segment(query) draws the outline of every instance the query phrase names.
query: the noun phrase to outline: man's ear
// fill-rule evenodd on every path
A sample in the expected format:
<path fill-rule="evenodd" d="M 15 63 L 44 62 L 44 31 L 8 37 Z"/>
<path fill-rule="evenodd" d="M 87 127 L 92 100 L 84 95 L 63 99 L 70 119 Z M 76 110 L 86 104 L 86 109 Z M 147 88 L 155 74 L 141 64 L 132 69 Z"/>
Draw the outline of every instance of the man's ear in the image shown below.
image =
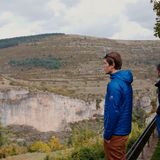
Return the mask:
<path fill-rule="evenodd" d="M 113 61 L 112 67 L 115 69 L 115 63 Z"/>

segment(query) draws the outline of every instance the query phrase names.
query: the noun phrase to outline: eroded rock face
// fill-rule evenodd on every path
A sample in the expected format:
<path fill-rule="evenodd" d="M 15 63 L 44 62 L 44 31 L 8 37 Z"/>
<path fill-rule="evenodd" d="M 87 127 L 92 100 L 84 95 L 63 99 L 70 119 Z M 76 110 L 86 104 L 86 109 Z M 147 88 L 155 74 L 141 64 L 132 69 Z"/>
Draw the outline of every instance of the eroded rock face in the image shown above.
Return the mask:
<path fill-rule="evenodd" d="M 3 125 L 10 125 L 14 124 L 23 125 L 27 125 L 32 126 L 41 131 L 59 131 L 64 130 L 64 129 L 69 122 L 75 122 L 83 120 L 92 118 L 95 114 L 103 114 L 103 107 L 100 107 L 97 111 L 96 107 L 96 103 L 95 102 L 89 103 L 87 103 L 81 100 L 76 99 L 72 99 L 68 97 L 52 94 L 54 93 L 49 93 L 41 92 L 32 94 L 28 92 L 30 91 L 24 90 L 17 90 L 13 89 L 15 90 L 9 90 L 4 92 L 0 92 L 0 115 L 1 121 Z"/>

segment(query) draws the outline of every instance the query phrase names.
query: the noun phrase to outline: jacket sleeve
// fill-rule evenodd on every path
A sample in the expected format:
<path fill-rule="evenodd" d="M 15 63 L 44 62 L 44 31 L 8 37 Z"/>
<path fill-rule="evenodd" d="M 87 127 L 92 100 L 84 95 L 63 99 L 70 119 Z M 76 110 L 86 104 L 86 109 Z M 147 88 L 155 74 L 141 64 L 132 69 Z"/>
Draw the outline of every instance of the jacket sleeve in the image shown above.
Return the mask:
<path fill-rule="evenodd" d="M 108 140 L 112 138 L 111 137 L 114 131 L 114 127 L 115 128 L 120 115 L 120 106 L 122 94 L 122 91 L 117 83 L 110 83 L 107 88 L 107 93 L 105 98 L 104 115 L 104 139 Z"/>
<path fill-rule="evenodd" d="M 158 107 L 156 112 L 159 116 L 160 114 L 160 80 L 154 85 L 159 88 L 157 90 L 158 98 L 157 96 L 158 100 Z"/>

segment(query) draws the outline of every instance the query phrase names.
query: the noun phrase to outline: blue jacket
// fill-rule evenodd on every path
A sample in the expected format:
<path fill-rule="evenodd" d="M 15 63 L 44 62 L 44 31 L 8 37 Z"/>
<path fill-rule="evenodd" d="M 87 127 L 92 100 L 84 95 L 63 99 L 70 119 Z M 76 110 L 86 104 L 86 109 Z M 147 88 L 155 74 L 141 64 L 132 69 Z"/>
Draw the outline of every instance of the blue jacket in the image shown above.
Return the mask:
<path fill-rule="evenodd" d="M 112 138 L 111 137 L 112 135 L 116 135 L 120 136 L 127 135 L 131 132 L 132 110 L 132 100 L 133 96 L 131 82 L 132 84 L 133 78 L 131 71 L 127 70 L 120 70 L 110 75 L 111 80 L 108 84 L 105 98 L 104 113 L 104 139 L 108 140 Z"/>
<path fill-rule="evenodd" d="M 157 89 L 158 93 L 157 91 L 158 94 L 158 107 L 156 112 L 159 116 L 160 114 L 160 80 L 154 85 L 159 88 Z"/>

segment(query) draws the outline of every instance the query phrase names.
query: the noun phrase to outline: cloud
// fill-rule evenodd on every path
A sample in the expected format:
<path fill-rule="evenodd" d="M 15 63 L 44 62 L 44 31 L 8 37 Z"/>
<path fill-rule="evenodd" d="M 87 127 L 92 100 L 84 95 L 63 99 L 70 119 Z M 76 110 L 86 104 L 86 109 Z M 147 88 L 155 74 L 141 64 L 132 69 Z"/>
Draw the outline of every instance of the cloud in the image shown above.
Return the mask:
<path fill-rule="evenodd" d="M 109 4 L 107 0 L 94 1 L 90 0 L 81 0 L 81 2 L 73 8 L 65 12 L 65 20 L 67 21 L 69 25 L 64 27 L 63 28 L 64 31 L 71 33 L 71 32 L 76 33 L 78 32 L 82 34 L 88 34 L 98 36 L 102 36 L 102 37 L 106 36 L 110 36 L 114 31 L 119 30 L 117 26 L 116 28 L 116 24 L 118 17 L 118 16 L 124 8 L 124 7 L 123 3 L 119 2 L 116 1 L 118 0 L 112 0 Z M 125 0 L 121 1 L 123 2 Z M 114 11 L 113 9 L 114 7 Z"/>
<path fill-rule="evenodd" d="M 141 23 L 146 25 L 152 21 L 152 24 L 148 24 L 153 27 L 153 23 L 152 8 L 151 9 L 150 13 L 148 10 L 148 2 L 145 7 L 145 1 L 143 0 L 143 3 L 140 4 L 140 7 L 138 5 L 139 0 L 128 0 L 130 1 L 124 0 L 120 1 L 114 0 L 110 1 L 106 0 L 94 1 L 94 2 L 90 0 L 81 0 L 81 1 L 76 7 L 72 8 L 66 12 L 65 13 L 65 18 L 69 25 L 63 27 L 61 31 L 64 31 L 68 33 L 77 33 L 96 36 L 103 37 L 111 38 L 126 39 L 153 39 L 153 32 L 151 27 L 149 28 L 144 27 L 146 26 L 141 25 Z M 143 22 L 139 23 L 139 21 L 133 21 L 130 16 L 129 18 L 128 15 L 128 7 L 134 6 L 133 10 L 137 7 L 142 9 L 142 8 L 142 4 L 143 4 L 144 8 L 143 9 L 146 10 L 147 8 L 148 15 L 147 17 L 144 21 L 142 17 L 146 15 L 144 14 L 140 15 L 141 11 L 138 15 L 142 18 Z M 131 11 L 130 15 L 135 15 L 135 13 Z M 137 28 L 136 30 L 134 29 Z"/>
<path fill-rule="evenodd" d="M 68 7 L 73 7 L 79 3 L 81 1 L 79 0 L 59 0 Z"/>
<path fill-rule="evenodd" d="M 39 28 L 40 24 L 41 26 L 40 22 L 36 22 L 32 23 L 32 25 L 30 25 L 30 24 L 25 22 L 25 20 L 21 17 L 15 17 L 12 13 L 8 12 L 4 12 L 1 16 L 0 18 L 0 22 L 2 20 L 6 22 L 2 24 L 4 25 L 2 25 L 0 26 L 1 34 L 0 32 L 0 37 L 4 38 L 11 37 L 15 37 L 20 36 L 29 35 L 36 31 L 37 29 L 37 32 L 41 30 L 39 30 L 40 26 Z"/>
<path fill-rule="evenodd" d="M 8 20 L 9 16 L 9 13 L 4 12 L 1 14 L 0 21 L 0 27 L 4 27 L 5 26 L 9 23 L 9 18 Z"/>
<path fill-rule="evenodd" d="M 137 0 L 123 0 L 119 1 L 115 0 L 64 0 L 17 0 L 12 1 L 8 0 L 2 0 L 0 7 L 0 28 L 1 32 L 0 34 L 0 38 L 19 36 L 34 34 L 54 32 L 60 32 L 72 34 L 79 34 L 102 37 L 110 38 L 129 39 L 153 39 L 154 14 L 152 10 L 152 5 L 144 0 L 139 1 Z"/>
<path fill-rule="evenodd" d="M 52 11 L 48 6 L 48 2 L 43 0 L 22 0 L 24 1 L 18 0 L 11 1 L 9 0 L 3 0 L 1 3 L 0 8 L 0 12 L 11 12 L 14 16 L 18 17 L 22 17 L 30 22 L 35 20 L 37 21 L 41 20 L 48 19 L 52 16 L 54 15 L 53 9 Z"/>
<path fill-rule="evenodd" d="M 136 3 L 129 4 L 126 8 L 125 15 L 127 15 L 129 21 L 133 21 L 148 29 L 153 29 L 154 24 L 155 20 L 155 15 L 153 11 L 151 10 L 153 10 L 153 6 L 151 5 L 150 1 L 142 0 L 141 1 L 137 1 Z"/>
<path fill-rule="evenodd" d="M 132 22 L 128 21 L 127 17 L 122 19 L 124 20 L 120 22 L 118 22 L 121 27 L 121 30 L 120 31 L 113 34 L 111 38 L 116 39 L 126 39 L 135 40 L 142 39 L 140 40 L 150 39 L 154 39 L 153 35 L 153 31 L 149 29 L 143 27 L 139 24 L 135 22 Z"/>

